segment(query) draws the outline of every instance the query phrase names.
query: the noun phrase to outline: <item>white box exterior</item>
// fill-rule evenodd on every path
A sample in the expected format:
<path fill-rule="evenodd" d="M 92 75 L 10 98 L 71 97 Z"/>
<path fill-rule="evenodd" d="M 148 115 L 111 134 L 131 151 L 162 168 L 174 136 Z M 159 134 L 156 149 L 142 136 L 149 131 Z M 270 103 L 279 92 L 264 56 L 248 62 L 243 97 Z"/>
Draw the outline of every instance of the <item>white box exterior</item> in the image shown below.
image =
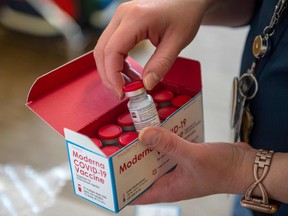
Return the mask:
<path fill-rule="evenodd" d="M 108 158 L 93 144 L 89 137 L 65 128 L 65 135 L 69 159 L 74 191 L 79 196 L 91 202 L 110 210 L 114 212 L 118 212 L 143 192 L 158 178 L 173 168 L 177 162 L 172 160 L 166 155 L 147 148 L 137 140 L 125 147 L 115 154 Z M 203 107 L 202 102 L 202 93 L 200 92 L 165 121 L 160 125 L 189 141 L 198 143 L 204 141 Z"/>

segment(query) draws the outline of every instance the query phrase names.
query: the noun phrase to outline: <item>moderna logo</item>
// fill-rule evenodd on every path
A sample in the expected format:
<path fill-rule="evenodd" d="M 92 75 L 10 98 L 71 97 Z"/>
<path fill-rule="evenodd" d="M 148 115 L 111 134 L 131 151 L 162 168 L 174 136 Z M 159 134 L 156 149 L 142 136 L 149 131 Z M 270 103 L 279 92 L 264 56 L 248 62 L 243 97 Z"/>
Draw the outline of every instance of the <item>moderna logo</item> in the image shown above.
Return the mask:
<path fill-rule="evenodd" d="M 151 149 L 147 149 L 145 150 L 139 154 L 135 154 L 133 158 L 127 162 L 126 162 L 122 165 L 120 166 L 119 173 L 121 174 L 126 171 L 126 170 L 130 168 L 135 164 L 137 163 L 148 155 L 154 150 Z"/>

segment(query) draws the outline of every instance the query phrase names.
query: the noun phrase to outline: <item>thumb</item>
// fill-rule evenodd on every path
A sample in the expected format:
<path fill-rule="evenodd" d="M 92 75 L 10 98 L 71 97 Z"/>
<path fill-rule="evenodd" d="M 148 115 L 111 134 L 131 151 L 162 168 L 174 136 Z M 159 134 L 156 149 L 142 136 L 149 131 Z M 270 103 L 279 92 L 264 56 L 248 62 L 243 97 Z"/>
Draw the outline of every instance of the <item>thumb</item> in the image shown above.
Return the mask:
<path fill-rule="evenodd" d="M 153 149 L 162 153 L 164 153 L 171 157 L 175 158 L 179 163 L 179 160 L 183 160 L 188 151 L 188 146 L 190 146 L 187 141 L 181 138 L 175 134 L 171 132 L 166 129 L 158 127 L 150 127 L 150 126 L 145 128 L 140 132 L 139 137 L 140 142 L 147 146 L 148 147 Z"/>

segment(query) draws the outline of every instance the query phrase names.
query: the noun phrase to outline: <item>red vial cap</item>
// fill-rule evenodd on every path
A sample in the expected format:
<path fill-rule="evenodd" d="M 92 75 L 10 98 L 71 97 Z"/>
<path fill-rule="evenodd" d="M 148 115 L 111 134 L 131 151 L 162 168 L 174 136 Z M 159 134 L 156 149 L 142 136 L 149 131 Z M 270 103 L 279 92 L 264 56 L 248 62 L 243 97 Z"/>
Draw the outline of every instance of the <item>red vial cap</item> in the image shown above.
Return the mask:
<path fill-rule="evenodd" d="M 101 141 L 97 138 L 91 138 L 91 139 L 94 143 L 97 147 L 98 145 L 98 148 L 102 148 L 103 146 Z"/>
<path fill-rule="evenodd" d="M 131 126 L 133 125 L 133 121 L 131 116 L 129 112 L 125 112 L 127 113 L 124 113 L 119 116 L 118 115 L 117 122 L 118 124 L 124 126 Z"/>
<path fill-rule="evenodd" d="M 125 132 L 127 133 L 123 133 L 119 138 L 119 140 L 118 140 L 120 145 L 124 147 L 125 146 L 133 141 L 138 138 L 138 133 L 136 132 Z"/>
<path fill-rule="evenodd" d="M 116 146 L 108 146 L 103 148 L 102 147 L 102 152 L 107 156 L 109 157 L 110 156 L 117 152 L 119 149 L 120 151 L 120 148 Z"/>
<path fill-rule="evenodd" d="M 167 107 L 160 108 L 158 109 L 158 113 L 160 120 L 164 121 L 162 120 L 164 120 L 177 110 L 175 107 L 169 106 Z"/>
<path fill-rule="evenodd" d="M 137 81 L 133 81 L 127 84 L 123 87 L 123 91 L 126 92 L 130 92 L 138 90 L 145 87 L 144 86 L 144 85 L 142 80 L 135 80 Z"/>
<path fill-rule="evenodd" d="M 159 103 L 167 102 L 171 101 L 174 96 L 174 93 L 169 90 L 161 90 L 156 92 L 152 95 L 154 102 Z"/>
<path fill-rule="evenodd" d="M 102 139 L 108 140 L 117 138 L 118 137 L 122 134 L 122 128 L 120 126 L 113 124 L 109 124 L 111 125 L 106 125 L 102 127 L 98 130 L 98 136 Z"/>
<path fill-rule="evenodd" d="M 173 98 L 171 103 L 173 103 L 171 104 L 177 108 L 179 108 L 191 99 L 191 96 L 185 95 L 180 95 L 176 96 Z"/>

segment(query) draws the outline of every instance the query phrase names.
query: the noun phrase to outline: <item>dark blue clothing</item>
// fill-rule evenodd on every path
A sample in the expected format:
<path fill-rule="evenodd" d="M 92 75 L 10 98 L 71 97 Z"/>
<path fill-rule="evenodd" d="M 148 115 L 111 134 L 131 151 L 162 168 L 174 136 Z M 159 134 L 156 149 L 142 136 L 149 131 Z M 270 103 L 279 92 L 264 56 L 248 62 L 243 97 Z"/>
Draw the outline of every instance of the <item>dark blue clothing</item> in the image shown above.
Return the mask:
<path fill-rule="evenodd" d="M 271 50 L 266 56 L 257 63 L 256 69 L 255 73 L 259 84 L 259 90 L 255 98 L 248 102 L 254 119 L 254 125 L 250 137 L 250 144 L 257 149 L 262 148 L 272 150 L 276 152 L 288 152 L 288 12 L 287 8 L 283 17 L 276 27 L 274 34 L 270 40 Z M 241 74 L 247 71 L 254 59 L 252 52 L 252 46 L 255 36 L 263 34 L 263 29 L 269 24 L 276 5 L 279 0 L 264 0 L 259 2 L 256 8 L 256 13 L 251 23 L 251 28 L 247 38 L 246 46 L 244 50 L 241 69 Z M 282 204 L 275 216 L 288 216 L 288 204 Z M 288 172 L 288 168 L 287 170 L 279 170 L 279 172 Z M 264 214 L 256 214 L 259 215 L 266 215 Z"/>

